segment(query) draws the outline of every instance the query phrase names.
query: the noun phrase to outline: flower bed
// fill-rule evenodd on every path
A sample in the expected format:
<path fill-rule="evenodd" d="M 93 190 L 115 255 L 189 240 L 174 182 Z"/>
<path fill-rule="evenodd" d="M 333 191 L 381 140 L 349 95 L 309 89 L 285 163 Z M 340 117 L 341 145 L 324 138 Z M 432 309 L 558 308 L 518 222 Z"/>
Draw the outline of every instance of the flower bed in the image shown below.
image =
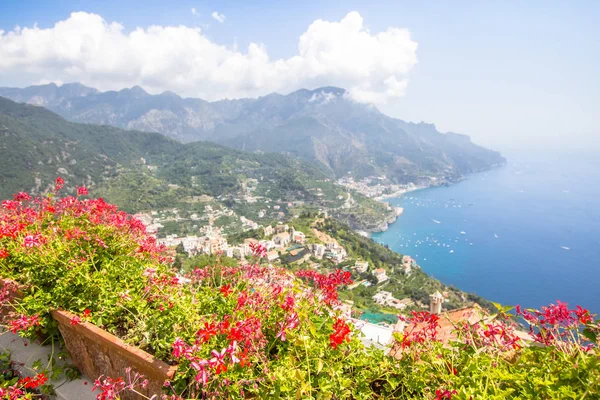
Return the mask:
<path fill-rule="evenodd" d="M 14 330 L 33 335 L 39 332 L 52 336 L 62 332 L 68 344 L 73 331 L 89 328 L 71 347 L 74 358 L 108 340 L 119 344 L 112 354 L 130 357 L 120 350 L 132 346 L 163 362 L 157 370 L 169 374 L 177 364 L 177 371 L 162 389 L 166 398 L 329 398 L 333 399 L 412 398 L 444 399 L 495 398 L 595 398 L 600 392 L 600 372 L 597 347 L 600 328 L 593 315 L 581 308 L 569 309 L 563 303 L 538 311 L 517 309 L 519 315 L 532 325 L 531 336 L 543 346 L 527 346 L 513 334 L 515 316 L 509 315 L 510 308 L 499 307 L 499 313 L 488 322 L 456 326 L 456 340 L 444 346 L 437 338 L 438 319 L 425 311 L 412 316 L 412 328 L 397 337 L 400 350 L 393 359 L 377 349 L 364 347 L 353 324 L 344 318 L 338 308 L 337 287 L 350 283 L 350 274 L 339 270 L 323 274 L 305 270 L 295 273 L 261 264 L 264 248 L 254 247 L 256 258 L 249 264 L 230 267 L 219 264 L 194 269 L 189 275 L 180 277 L 141 223 L 100 199 L 84 200 L 86 188 L 79 188 L 77 197 L 56 198 L 56 193 L 35 200 L 23 192 L 2 203 L 4 214 L 0 215 L 0 276 L 28 285 L 8 324 Z M 135 359 L 106 361 L 90 354 L 90 361 L 75 361 L 86 374 L 104 374 L 95 381 L 103 400 L 138 392 L 150 394 L 144 382 L 157 371 L 143 371 Z M 118 364 L 117 371 L 90 368 L 89 364 Z M 55 315 L 58 323 L 51 317 L 51 310 L 66 310 Z M 119 339 L 110 339 L 101 329 Z M 57 192 L 64 183 L 57 180 Z"/>

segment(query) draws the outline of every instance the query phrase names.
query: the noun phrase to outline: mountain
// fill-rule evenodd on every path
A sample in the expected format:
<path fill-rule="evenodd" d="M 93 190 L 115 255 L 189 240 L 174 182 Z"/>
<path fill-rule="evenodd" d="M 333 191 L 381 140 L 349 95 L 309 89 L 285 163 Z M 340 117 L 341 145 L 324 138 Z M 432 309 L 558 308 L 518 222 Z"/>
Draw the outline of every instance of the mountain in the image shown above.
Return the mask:
<path fill-rule="evenodd" d="M 357 228 L 372 229 L 389 218 L 394 211 L 379 203 L 353 192 L 348 192 L 333 183 L 331 174 L 317 165 L 281 154 L 244 152 L 208 142 L 181 143 L 158 133 L 122 130 L 111 126 L 73 123 L 42 107 L 17 103 L 0 96 L 0 199 L 10 198 L 13 193 L 23 190 L 38 194 L 50 191 L 57 176 L 64 177 L 70 192 L 78 185 L 86 185 L 92 189 L 94 195 L 104 197 L 130 212 L 189 206 L 197 196 L 207 195 L 227 204 L 242 215 L 255 217 L 262 209 L 267 209 L 266 203 L 280 204 L 282 213 L 291 204 L 329 210 L 333 215 Z"/>
<path fill-rule="evenodd" d="M 472 143 L 468 136 L 452 133 L 440 133 L 432 124 L 407 122 L 384 115 L 374 106 L 354 102 L 342 88 L 325 87 L 314 90 L 301 90 L 285 95 L 275 93 L 255 99 L 224 100 L 213 102 L 190 98 L 182 98 L 170 92 L 152 96 L 139 87 L 117 91 L 102 92 L 77 84 L 64 85 L 60 87 L 51 84 L 20 89 L 0 88 L 0 94 L 16 101 L 42 105 L 71 121 L 115 126 L 122 128 L 158 132 L 184 143 L 205 140 L 248 151 L 281 152 L 318 162 L 338 178 L 350 172 L 357 178 L 385 174 L 393 183 L 429 183 L 432 176 L 440 181 L 453 181 L 468 173 L 489 169 L 506 161 L 500 154 Z"/>

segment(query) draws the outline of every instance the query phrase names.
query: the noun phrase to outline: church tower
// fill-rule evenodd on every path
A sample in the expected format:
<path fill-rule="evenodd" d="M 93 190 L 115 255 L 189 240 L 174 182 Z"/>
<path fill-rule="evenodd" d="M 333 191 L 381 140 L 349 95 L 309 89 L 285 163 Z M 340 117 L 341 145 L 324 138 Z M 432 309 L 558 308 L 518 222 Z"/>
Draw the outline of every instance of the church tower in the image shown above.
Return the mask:
<path fill-rule="evenodd" d="M 430 295 L 430 312 L 433 314 L 439 314 L 441 313 L 442 305 L 444 301 L 442 294 L 438 291 L 437 290 L 434 294 Z"/>

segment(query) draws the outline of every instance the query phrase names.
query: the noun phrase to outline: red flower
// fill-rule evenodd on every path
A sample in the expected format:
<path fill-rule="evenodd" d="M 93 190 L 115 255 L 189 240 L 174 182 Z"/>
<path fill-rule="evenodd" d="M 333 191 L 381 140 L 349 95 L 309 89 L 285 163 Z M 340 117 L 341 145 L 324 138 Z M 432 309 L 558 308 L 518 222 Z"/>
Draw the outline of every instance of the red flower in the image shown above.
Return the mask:
<path fill-rule="evenodd" d="M 587 324 L 593 322 L 593 318 L 590 313 L 589 310 L 585 309 L 578 305 L 577 309 L 573 310 L 579 321 L 583 324 Z"/>
<path fill-rule="evenodd" d="M 287 311 L 291 311 L 294 309 L 295 301 L 294 297 L 287 295 L 284 302 L 281 306 L 281 308 Z"/>
<path fill-rule="evenodd" d="M 241 341 L 243 338 L 243 334 L 241 330 L 237 327 L 232 327 L 229 332 L 227 336 L 228 341 L 229 340 L 236 341 Z"/>
<path fill-rule="evenodd" d="M 20 202 L 11 200 L 3 200 L 2 203 L 2 207 L 7 210 L 17 210 L 21 204 Z"/>
<path fill-rule="evenodd" d="M 238 297 L 238 299 L 236 309 L 239 309 L 243 307 L 246 303 L 248 299 L 248 296 L 246 292 L 245 291 L 241 291 Z"/>
<path fill-rule="evenodd" d="M 55 191 L 58 191 L 63 188 L 65 183 L 63 178 L 59 177 L 57 177 L 55 183 Z"/>
<path fill-rule="evenodd" d="M 224 297 L 226 297 L 233 292 L 233 291 L 230 284 L 226 284 L 228 285 L 225 285 L 220 288 L 220 292 L 222 293 Z"/>
<path fill-rule="evenodd" d="M 6 258 L 10 255 L 8 251 L 4 249 L 0 249 L 0 259 L 2 259 Z"/>
<path fill-rule="evenodd" d="M 242 368 L 248 366 L 252 365 L 251 364 L 248 358 L 248 350 L 247 348 L 242 352 L 238 353 L 237 356 L 239 360 L 239 364 Z"/>
<path fill-rule="evenodd" d="M 78 316 L 73 316 L 70 322 L 71 325 L 77 325 L 81 323 L 82 321 L 80 317 Z"/>
<path fill-rule="evenodd" d="M 28 316 L 22 315 L 16 319 L 9 322 L 10 328 L 9 328 L 12 333 L 16 333 L 19 331 L 25 330 L 37 325 L 40 325 L 39 316 L 36 315 L 32 316 Z"/>
<path fill-rule="evenodd" d="M 345 341 L 350 341 L 349 335 L 351 330 L 344 320 L 337 318 L 333 326 L 333 332 L 330 336 L 330 343 L 333 348 L 337 349 L 337 347 Z"/>
<path fill-rule="evenodd" d="M 28 194 L 24 192 L 20 192 L 13 195 L 14 200 L 18 202 L 31 200 L 31 196 Z"/>
<path fill-rule="evenodd" d="M 218 327 L 214 322 L 210 324 L 206 322 L 205 323 L 204 329 L 201 329 L 196 333 L 197 339 L 200 343 L 205 343 L 209 341 L 211 337 L 219 333 Z"/>
<path fill-rule="evenodd" d="M 91 309 L 90 311 L 87 307 L 84 311 L 83 316 L 85 318 L 87 318 L 91 316 Z"/>
<path fill-rule="evenodd" d="M 24 384 L 25 389 L 34 389 L 39 387 L 45 384 L 48 380 L 48 378 L 42 372 L 34 377 L 27 377 L 19 380 L 19 385 L 23 386 Z"/>
<path fill-rule="evenodd" d="M 329 305 L 337 301 L 338 297 L 337 288 L 342 285 L 347 285 L 352 283 L 350 272 L 344 271 L 338 269 L 327 275 L 320 274 L 313 270 L 302 270 L 296 273 L 296 276 L 300 278 L 307 278 L 313 281 L 316 287 L 322 291 L 324 296 L 324 302 Z"/>
<path fill-rule="evenodd" d="M 118 378 L 114 380 L 108 377 L 102 381 L 102 375 L 99 378 L 95 380 L 92 392 L 99 388 L 102 392 L 95 397 L 99 400 L 113 400 L 119 398 L 119 393 L 124 390 L 126 384 L 122 378 Z"/>
<path fill-rule="evenodd" d="M 77 195 L 80 196 L 84 195 L 88 195 L 88 191 L 86 187 L 84 186 L 80 186 L 82 187 L 77 187 Z"/>

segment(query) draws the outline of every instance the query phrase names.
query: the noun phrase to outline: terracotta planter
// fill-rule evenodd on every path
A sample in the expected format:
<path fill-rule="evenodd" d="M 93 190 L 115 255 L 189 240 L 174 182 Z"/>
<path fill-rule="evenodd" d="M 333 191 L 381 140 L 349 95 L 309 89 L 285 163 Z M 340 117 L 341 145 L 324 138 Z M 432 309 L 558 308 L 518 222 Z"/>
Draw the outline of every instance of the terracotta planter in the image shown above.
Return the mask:
<path fill-rule="evenodd" d="M 143 374 L 149 383 L 145 390 L 139 389 L 143 394 L 149 396 L 162 393 L 164 382 L 173 378 L 177 367 L 169 365 L 138 348 L 127 344 L 122 340 L 90 323 L 84 322 L 77 324 L 70 324 L 75 315 L 66 311 L 58 310 L 52 312 L 52 316 L 56 320 L 67 349 L 70 354 L 73 364 L 87 377 L 93 381 L 101 375 L 113 378 L 126 377 L 126 370 L 129 366 L 133 371 Z M 140 397 L 130 392 L 125 392 L 121 398 L 126 399 L 136 399 Z"/>

